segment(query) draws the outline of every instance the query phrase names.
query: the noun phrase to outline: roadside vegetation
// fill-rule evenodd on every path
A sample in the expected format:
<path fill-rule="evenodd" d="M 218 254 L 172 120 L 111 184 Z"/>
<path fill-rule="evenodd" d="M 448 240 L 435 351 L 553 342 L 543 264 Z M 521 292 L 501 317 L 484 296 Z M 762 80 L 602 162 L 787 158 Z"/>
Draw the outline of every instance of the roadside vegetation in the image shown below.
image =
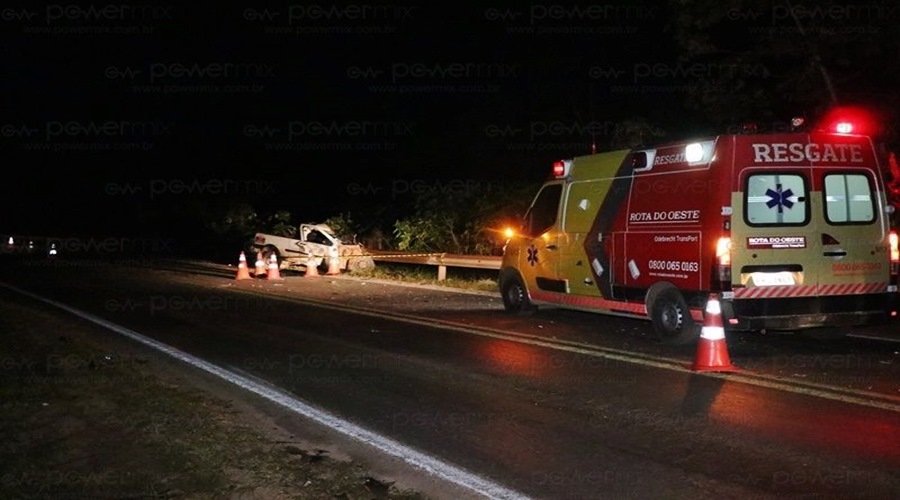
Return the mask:
<path fill-rule="evenodd" d="M 257 232 L 293 237 L 300 224 L 306 222 L 325 223 L 345 242 L 361 244 L 372 251 L 433 252 L 469 255 L 500 256 L 506 238 L 504 230 L 517 227 L 540 183 L 511 184 L 475 183 L 461 189 L 418 193 L 408 200 L 407 213 L 393 215 L 375 212 L 364 212 L 360 215 L 346 211 L 315 222 L 286 210 L 261 213 L 248 204 L 234 205 L 204 225 L 212 250 L 204 249 L 197 253 L 196 257 L 232 263 L 236 249 L 244 248 Z M 446 280 L 438 280 L 436 266 L 380 262 L 373 269 L 352 272 L 353 276 L 446 287 L 498 294 L 497 271 L 481 269 L 448 268 Z"/>
<path fill-rule="evenodd" d="M 391 483 L 372 476 L 360 464 L 336 458 L 280 430 L 227 398 L 197 387 L 187 368 L 154 353 L 145 353 L 122 339 L 117 339 L 58 314 L 49 314 L 26 301 L 0 300 L 0 362 L 0 499 L 138 498 L 155 499 L 395 499 L 416 500 L 426 498 L 416 492 L 399 490 Z"/>
<path fill-rule="evenodd" d="M 257 231 L 284 236 L 292 236 L 302 222 L 326 223 L 346 243 L 360 243 L 373 250 L 394 250 L 406 252 L 440 252 L 471 255 L 500 255 L 505 240 L 504 229 L 517 226 L 538 188 L 541 182 L 518 184 L 474 183 L 463 188 L 440 192 L 424 191 L 392 205 L 394 212 L 379 211 L 374 209 L 343 210 L 324 217 L 320 220 L 312 220 L 309 215 L 293 211 L 287 207 L 274 210 L 265 210 L 244 202 L 209 208 L 195 224 L 202 234 L 202 248 L 192 249 L 202 256 L 209 257 L 210 253 L 226 248 L 230 250 L 226 258 L 232 258 L 233 249 L 245 248 Z"/>
<path fill-rule="evenodd" d="M 378 262 L 374 268 L 363 271 L 356 271 L 351 274 L 355 277 L 390 280 L 420 285 L 436 286 L 490 293 L 499 293 L 496 270 L 449 268 L 446 280 L 438 280 L 436 267 L 408 264 Z"/>

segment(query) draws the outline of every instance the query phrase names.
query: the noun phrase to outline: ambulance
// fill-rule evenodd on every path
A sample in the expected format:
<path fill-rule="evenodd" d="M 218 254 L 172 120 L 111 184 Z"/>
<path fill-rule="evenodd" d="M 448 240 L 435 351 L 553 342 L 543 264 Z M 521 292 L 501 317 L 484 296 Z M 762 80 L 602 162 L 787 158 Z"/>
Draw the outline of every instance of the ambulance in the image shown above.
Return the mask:
<path fill-rule="evenodd" d="M 705 304 L 714 293 L 720 300 L 726 331 L 803 333 L 813 338 L 840 338 L 858 327 L 894 322 L 898 308 L 898 238 L 889 225 L 894 207 L 887 202 L 883 174 L 871 137 L 853 133 L 853 124 L 841 122 L 825 130 L 768 134 L 739 134 L 712 136 L 636 150 L 609 151 L 554 162 L 550 178 L 540 187 L 515 235 L 506 240 L 499 278 L 500 292 L 506 311 L 522 313 L 549 306 L 650 320 L 655 338 L 666 343 L 692 343 L 699 337 Z"/>

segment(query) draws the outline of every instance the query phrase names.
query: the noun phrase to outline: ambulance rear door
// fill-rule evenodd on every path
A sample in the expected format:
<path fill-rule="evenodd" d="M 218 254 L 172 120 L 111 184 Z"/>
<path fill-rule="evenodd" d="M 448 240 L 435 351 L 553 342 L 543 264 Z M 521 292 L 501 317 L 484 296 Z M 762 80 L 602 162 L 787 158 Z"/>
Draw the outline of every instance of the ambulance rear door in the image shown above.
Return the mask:
<path fill-rule="evenodd" d="M 886 236 L 874 157 L 870 143 L 865 139 L 831 134 L 813 136 L 795 134 L 783 136 L 766 136 L 738 141 L 737 153 L 738 186 L 732 197 L 735 210 L 732 219 L 732 278 L 735 299 L 746 299 L 738 309 L 751 316 L 778 318 L 773 324 L 787 328 L 823 326 L 828 315 L 838 318 L 876 307 L 869 294 L 886 290 L 889 268 L 885 244 Z"/>
<path fill-rule="evenodd" d="M 877 314 L 884 306 L 884 298 L 890 278 L 890 259 L 888 243 L 888 226 L 883 188 L 872 145 L 866 137 L 847 137 L 844 144 L 851 149 L 846 162 L 839 164 L 825 162 L 813 170 L 816 184 L 821 190 L 814 199 L 818 202 L 820 196 L 822 206 L 815 207 L 819 216 L 821 264 L 818 273 L 818 294 L 831 298 L 824 308 L 831 310 Z M 842 136 L 833 136 L 836 143 Z"/>

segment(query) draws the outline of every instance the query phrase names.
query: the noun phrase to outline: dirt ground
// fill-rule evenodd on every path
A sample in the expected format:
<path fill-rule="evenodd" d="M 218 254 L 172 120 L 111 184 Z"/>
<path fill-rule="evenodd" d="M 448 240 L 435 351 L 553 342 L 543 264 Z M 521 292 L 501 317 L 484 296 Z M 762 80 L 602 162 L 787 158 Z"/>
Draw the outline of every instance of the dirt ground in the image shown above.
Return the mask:
<path fill-rule="evenodd" d="M 304 434 L 304 429 L 287 427 L 276 417 L 242 401 L 220 383 L 176 361 L 88 323 L 76 322 L 63 312 L 50 311 L 6 290 L 0 290 L 0 463 L 0 499 L 140 498 L 145 499 L 425 499 L 425 494 L 398 487 L 393 480 L 381 479 L 361 464 L 324 447 Z"/>

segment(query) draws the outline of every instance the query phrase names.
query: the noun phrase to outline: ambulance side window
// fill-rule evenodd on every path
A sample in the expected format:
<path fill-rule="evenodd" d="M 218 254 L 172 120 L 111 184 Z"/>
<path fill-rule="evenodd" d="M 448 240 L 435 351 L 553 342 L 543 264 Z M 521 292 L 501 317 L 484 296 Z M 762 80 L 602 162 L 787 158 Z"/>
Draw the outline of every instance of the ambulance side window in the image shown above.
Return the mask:
<path fill-rule="evenodd" d="M 750 174 L 744 192 L 745 221 L 751 226 L 773 226 L 788 225 L 799 226 L 807 224 L 809 220 L 809 210 L 807 202 L 808 193 L 806 180 L 802 175 L 785 173 Z"/>
<path fill-rule="evenodd" d="M 875 219 L 875 210 L 871 187 L 868 176 L 860 174 L 845 174 L 829 174 L 824 177 L 824 189 L 826 220 L 832 224 L 872 223 Z"/>
<path fill-rule="evenodd" d="M 556 223 L 562 190 L 562 184 L 552 184 L 544 187 L 538 195 L 524 219 L 523 230 L 528 236 L 536 236 L 541 234 L 551 227 Z"/>

